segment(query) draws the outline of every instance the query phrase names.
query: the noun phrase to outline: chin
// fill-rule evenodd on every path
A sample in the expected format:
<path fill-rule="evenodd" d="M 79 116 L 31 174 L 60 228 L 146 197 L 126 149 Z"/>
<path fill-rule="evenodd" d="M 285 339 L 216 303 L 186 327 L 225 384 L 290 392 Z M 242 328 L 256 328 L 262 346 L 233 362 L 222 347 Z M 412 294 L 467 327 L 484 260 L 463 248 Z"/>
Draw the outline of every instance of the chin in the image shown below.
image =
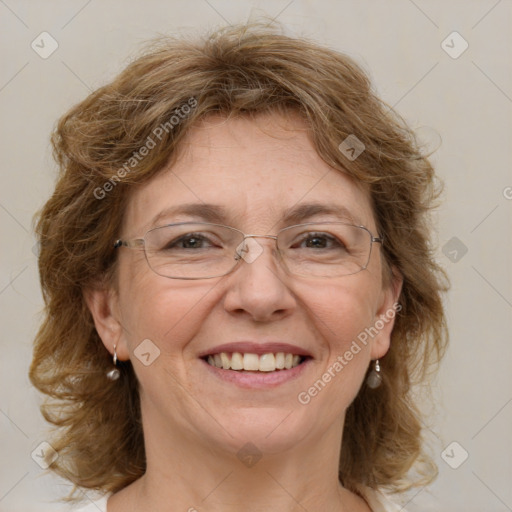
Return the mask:
<path fill-rule="evenodd" d="M 221 423 L 224 428 L 221 432 L 219 429 L 212 430 L 211 426 L 207 429 L 210 442 L 224 448 L 240 457 L 240 452 L 253 450 L 262 454 L 279 454 L 295 448 L 304 440 L 307 435 L 314 432 L 315 426 L 311 413 L 302 408 L 295 411 L 281 407 L 253 407 L 249 408 L 244 407 L 238 409 L 231 414 L 224 414 Z"/>

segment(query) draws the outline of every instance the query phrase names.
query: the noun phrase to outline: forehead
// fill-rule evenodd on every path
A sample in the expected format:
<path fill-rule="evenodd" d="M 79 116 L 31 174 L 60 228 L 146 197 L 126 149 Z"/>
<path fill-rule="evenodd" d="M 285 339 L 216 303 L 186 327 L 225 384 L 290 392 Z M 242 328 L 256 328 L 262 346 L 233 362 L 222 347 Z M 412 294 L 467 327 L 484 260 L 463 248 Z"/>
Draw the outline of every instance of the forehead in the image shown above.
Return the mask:
<path fill-rule="evenodd" d="M 230 118 L 210 116 L 191 129 L 182 144 L 178 158 L 151 180 L 132 192 L 125 214 L 125 228 L 140 235 L 145 230 L 162 223 L 190 219 L 190 205 L 217 205 L 224 217 L 223 222 L 248 231 L 266 230 L 277 225 L 295 208 L 306 205 L 328 204 L 347 220 L 372 228 L 374 224 L 368 193 L 345 174 L 332 168 L 319 157 L 309 137 L 306 124 L 296 114 L 285 118 L 277 114 L 266 114 L 252 118 L 246 117 Z M 313 213 L 316 208 L 301 208 Z"/>

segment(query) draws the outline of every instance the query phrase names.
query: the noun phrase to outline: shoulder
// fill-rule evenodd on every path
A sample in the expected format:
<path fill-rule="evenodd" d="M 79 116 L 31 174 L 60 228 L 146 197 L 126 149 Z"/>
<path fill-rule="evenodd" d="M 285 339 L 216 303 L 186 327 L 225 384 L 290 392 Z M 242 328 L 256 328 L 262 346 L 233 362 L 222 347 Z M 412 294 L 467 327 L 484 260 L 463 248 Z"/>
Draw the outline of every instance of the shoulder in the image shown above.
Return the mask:
<path fill-rule="evenodd" d="M 87 503 L 82 503 L 75 508 L 72 509 L 72 512 L 107 512 L 107 502 L 109 495 L 105 495 L 98 498 Z"/>
<path fill-rule="evenodd" d="M 393 502 L 389 496 L 385 493 L 381 491 L 368 488 L 365 488 L 362 492 L 363 497 L 367 502 L 373 512 L 407 512 L 406 509 L 401 506 L 397 503 Z"/>

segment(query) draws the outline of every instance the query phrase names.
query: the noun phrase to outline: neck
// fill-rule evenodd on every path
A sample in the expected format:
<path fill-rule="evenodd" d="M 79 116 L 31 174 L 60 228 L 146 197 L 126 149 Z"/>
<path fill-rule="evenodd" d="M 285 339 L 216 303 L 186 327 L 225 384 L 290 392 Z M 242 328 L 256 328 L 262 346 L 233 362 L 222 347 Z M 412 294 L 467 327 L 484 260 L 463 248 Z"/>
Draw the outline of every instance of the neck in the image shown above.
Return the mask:
<path fill-rule="evenodd" d="M 293 447 L 281 450 L 270 445 L 266 439 L 258 440 L 254 443 L 240 443 L 241 451 L 221 450 L 194 436 L 169 436 L 169 432 L 145 429 L 146 443 L 147 469 L 144 476 L 111 498 L 109 502 L 109 512 L 118 510 L 150 510 L 157 512 L 180 510 L 191 512 L 206 510 L 210 512 L 254 512 L 262 510 L 328 512 L 369 511 L 361 499 L 343 489 L 338 480 L 338 464 L 343 423 L 342 418 L 318 439 L 313 436 L 306 436 Z"/>

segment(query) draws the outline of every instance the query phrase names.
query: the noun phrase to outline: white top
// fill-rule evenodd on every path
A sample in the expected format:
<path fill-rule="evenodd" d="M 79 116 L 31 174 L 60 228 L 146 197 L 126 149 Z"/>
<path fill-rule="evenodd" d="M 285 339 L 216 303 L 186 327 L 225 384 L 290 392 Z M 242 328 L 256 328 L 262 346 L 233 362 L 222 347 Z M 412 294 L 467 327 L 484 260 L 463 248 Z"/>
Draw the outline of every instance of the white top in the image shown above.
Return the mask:
<path fill-rule="evenodd" d="M 379 491 L 375 491 L 367 488 L 364 493 L 364 497 L 373 512 L 407 512 L 406 510 L 397 504 L 392 502 L 387 495 Z M 92 502 L 86 505 L 81 508 L 75 509 L 75 512 L 107 512 L 107 502 L 109 495 L 105 495 L 98 500 Z"/>
<path fill-rule="evenodd" d="M 373 512 L 407 512 L 405 508 L 402 507 L 396 503 L 392 502 L 386 494 L 382 492 L 373 490 L 368 488 L 364 492 L 364 497 Z"/>

